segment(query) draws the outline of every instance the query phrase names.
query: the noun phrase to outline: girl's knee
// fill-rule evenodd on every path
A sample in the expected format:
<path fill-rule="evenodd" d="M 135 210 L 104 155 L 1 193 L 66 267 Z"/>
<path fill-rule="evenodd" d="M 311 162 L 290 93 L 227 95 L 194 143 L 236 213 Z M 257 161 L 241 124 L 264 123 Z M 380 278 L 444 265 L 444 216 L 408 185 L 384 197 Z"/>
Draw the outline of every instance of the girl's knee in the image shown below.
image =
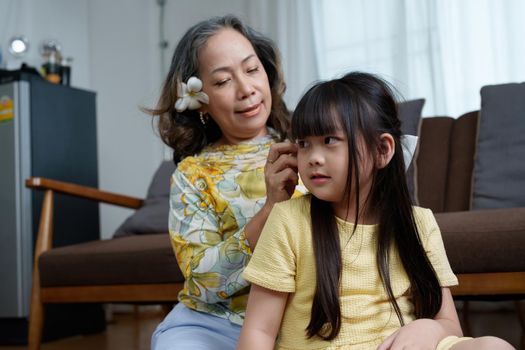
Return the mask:
<path fill-rule="evenodd" d="M 510 350 L 516 350 L 513 346 L 503 339 L 492 336 L 485 336 L 487 337 L 482 337 L 486 343 L 487 349 L 491 349 Z"/>
<path fill-rule="evenodd" d="M 474 346 L 473 349 L 488 350 L 516 350 L 514 347 L 504 340 L 500 338 L 492 336 L 485 336 L 483 337 L 476 338 L 472 340 Z"/>

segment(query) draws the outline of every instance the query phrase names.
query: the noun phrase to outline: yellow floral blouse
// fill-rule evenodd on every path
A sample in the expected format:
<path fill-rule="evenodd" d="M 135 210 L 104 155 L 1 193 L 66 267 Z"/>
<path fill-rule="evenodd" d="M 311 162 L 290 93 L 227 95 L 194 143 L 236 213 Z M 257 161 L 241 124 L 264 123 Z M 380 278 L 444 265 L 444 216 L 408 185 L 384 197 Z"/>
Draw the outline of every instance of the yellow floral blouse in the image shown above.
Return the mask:
<path fill-rule="evenodd" d="M 208 146 L 198 155 L 183 159 L 179 164 L 171 179 L 169 227 L 170 236 L 177 260 L 185 279 L 184 289 L 179 293 L 179 301 L 190 308 L 225 318 L 236 324 L 242 324 L 249 290 L 249 282 L 240 277 L 252 254 L 243 231 L 244 227 L 261 208 L 266 201 L 266 191 L 264 177 L 264 169 L 270 145 L 276 141 L 269 135 L 245 143 L 215 147 Z M 298 187 L 297 194 L 304 192 L 304 187 Z"/>

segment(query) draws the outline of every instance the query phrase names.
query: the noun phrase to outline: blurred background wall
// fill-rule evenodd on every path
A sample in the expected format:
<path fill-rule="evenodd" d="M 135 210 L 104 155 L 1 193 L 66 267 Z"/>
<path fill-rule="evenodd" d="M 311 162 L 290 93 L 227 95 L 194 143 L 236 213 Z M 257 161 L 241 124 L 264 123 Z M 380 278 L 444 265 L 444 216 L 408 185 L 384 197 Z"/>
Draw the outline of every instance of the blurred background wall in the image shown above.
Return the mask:
<path fill-rule="evenodd" d="M 405 99 L 424 97 L 427 101 L 423 112 L 424 116 L 447 115 L 456 117 L 465 112 L 479 108 L 479 90 L 483 85 L 525 80 L 525 41 L 521 40 L 525 32 L 525 1 L 467 0 L 463 1 L 443 0 L 234 0 L 0 0 L 0 47 L 3 57 L 3 68 L 15 69 L 23 62 L 38 68 L 43 63 L 38 48 L 43 40 L 55 38 L 61 45 L 64 56 L 73 58 L 71 86 L 97 92 L 97 128 L 100 189 L 141 197 L 145 197 L 152 174 L 163 159 L 169 159 L 170 154 L 157 137 L 152 119 L 140 111 L 140 106 L 154 106 L 175 45 L 186 29 L 198 21 L 215 15 L 234 14 L 274 40 L 281 50 L 287 86 L 286 102 L 292 109 L 303 91 L 315 80 L 332 78 L 350 70 L 362 70 L 378 73 L 394 84 Z M 101 233 L 104 238 L 110 237 L 121 222 L 131 213 L 127 210 L 101 204 Z M 7 52 L 8 40 L 15 35 L 25 35 L 31 43 L 26 57 L 16 59 Z M 166 49 L 161 49 L 162 34 L 167 42 Z"/>

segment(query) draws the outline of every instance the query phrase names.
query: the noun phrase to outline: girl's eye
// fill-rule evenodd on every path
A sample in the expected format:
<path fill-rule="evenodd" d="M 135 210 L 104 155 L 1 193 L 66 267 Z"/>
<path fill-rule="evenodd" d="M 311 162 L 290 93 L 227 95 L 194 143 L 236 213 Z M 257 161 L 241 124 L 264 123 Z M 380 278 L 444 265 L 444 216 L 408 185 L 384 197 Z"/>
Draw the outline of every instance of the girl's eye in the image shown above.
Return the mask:
<path fill-rule="evenodd" d="M 297 140 L 296 142 L 299 148 L 304 148 L 308 146 L 308 142 L 304 140 Z"/>
<path fill-rule="evenodd" d="M 324 142 L 326 144 L 332 144 L 336 142 L 337 140 L 337 138 L 330 136 L 329 137 L 325 137 Z"/>

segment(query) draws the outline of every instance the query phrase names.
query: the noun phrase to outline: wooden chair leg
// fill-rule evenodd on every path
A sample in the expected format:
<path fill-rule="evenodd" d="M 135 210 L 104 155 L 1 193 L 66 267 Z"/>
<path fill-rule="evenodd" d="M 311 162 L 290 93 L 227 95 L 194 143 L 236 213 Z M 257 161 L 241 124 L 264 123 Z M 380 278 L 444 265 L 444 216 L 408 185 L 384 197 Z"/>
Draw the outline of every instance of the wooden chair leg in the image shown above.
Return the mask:
<path fill-rule="evenodd" d="M 470 305 L 468 300 L 463 300 L 462 316 L 463 330 L 464 336 L 472 336 L 472 331 L 471 327 L 469 313 L 470 315 Z"/>
<path fill-rule="evenodd" d="M 522 307 L 521 300 L 514 300 L 515 308 L 518 318 L 520 326 L 520 331 L 521 335 L 520 339 L 520 345 L 521 349 L 525 349 L 525 315 L 524 317 L 523 311 L 524 311 Z"/>
<path fill-rule="evenodd" d="M 34 288 L 33 286 L 32 291 L 30 311 L 29 322 L 28 347 L 29 350 L 39 350 L 41 342 L 43 330 L 43 324 L 44 318 L 43 305 L 41 301 L 40 294 L 40 287 Z M 33 285 L 35 279 L 33 274 Z"/>
<path fill-rule="evenodd" d="M 53 192 L 49 190 L 45 192 L 43 203 L 37 239 L 35 246 L 34 260 L 32 280 L 32 286 L 28 336 L 28 350 L 39 350 L 42 338 L 44 317 L 43 305 L 41 297 L 41 292 L 39 271 L 39 267 L 38 263 L 40 255 L 51 248 L 52 242 L 53 210 Z"/>

